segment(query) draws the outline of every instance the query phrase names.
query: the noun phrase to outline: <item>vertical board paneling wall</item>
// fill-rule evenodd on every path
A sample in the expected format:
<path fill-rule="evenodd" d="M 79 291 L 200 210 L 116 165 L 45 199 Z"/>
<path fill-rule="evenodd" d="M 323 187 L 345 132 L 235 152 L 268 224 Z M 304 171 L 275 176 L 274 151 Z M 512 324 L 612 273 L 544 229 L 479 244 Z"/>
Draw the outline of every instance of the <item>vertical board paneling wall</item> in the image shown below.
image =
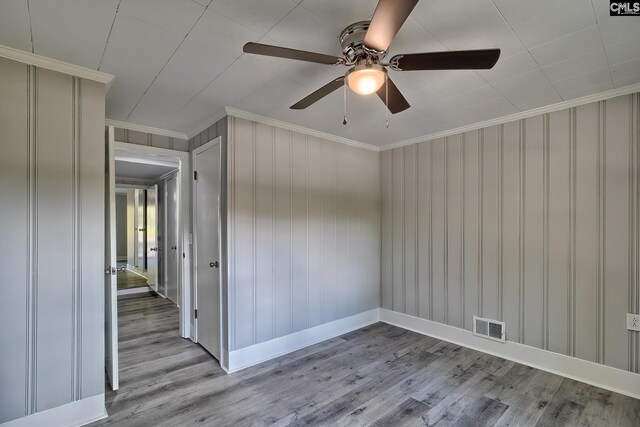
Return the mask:
<path fill-rule="evenodd" d="M 380 306 L 380 195 L 379 154 L 374 151 L 353 147 L 268 125 L 230 117 L 228 132 L 229 315 L 230 323 L 230 350 L 236 350 L 372 309 Z"/>
<path fill-rule="evenodd" d="M 626 327 L 626 313 L 640 311 L 638 201 L 638 135 L 640 94 L 633 94 L 392 150 L 381 152 L 382 230 L 382 307 L 400 312 L 471 330 L 473 314 L 505 321 L 508 340 L 631 371 L 639 372 L 640 342 Z"/>
<path fill-rule="evenodd" d="M 104 235 L 104 85 L 0 58 L 0 228 L 0 262 L 2 274 L 0 310 L 0 423 L 102 393 L 104 389 L 103 243 Z"/>

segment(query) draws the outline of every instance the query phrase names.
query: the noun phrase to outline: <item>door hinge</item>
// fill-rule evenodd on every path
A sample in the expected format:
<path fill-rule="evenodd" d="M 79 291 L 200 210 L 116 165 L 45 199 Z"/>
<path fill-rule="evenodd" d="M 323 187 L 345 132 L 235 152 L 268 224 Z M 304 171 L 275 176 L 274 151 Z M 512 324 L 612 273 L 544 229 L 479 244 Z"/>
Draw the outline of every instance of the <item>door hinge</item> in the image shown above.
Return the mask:
<path fill-rule="evenodd" d="M 194 318 L 197 319 L 198 317 L 198 311 L 196 308 L 194 311 Z"/>
<path fill-rule="evenodd" d="M 197 180 L 197 171 L 194 171 L 194 175 L 192 176 L 194 176 L 194 180 Z"/>

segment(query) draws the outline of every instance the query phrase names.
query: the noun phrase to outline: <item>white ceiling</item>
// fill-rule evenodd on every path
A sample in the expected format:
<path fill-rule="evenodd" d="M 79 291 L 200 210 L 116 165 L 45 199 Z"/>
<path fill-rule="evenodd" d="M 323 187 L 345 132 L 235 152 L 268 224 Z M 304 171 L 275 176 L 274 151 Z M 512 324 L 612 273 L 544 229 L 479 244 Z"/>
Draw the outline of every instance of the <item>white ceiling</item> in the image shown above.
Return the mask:
<path fill-rule="evenodd" d="M 115 160 L 115 174 L 116 178 L 124 178 L 145 179 L 149 180 L 156 179 L 176 169 L 175 167 L 157 164 L 141 163 L 133 161 L 123 160 Z"/>
<path fill-rule="evenodd" d="M 640 23 L 637 17 L 609 17 L 607 0 L 421 0 L 395 39 L 390 54 L 430 51 L 501 47 L 502 55 L 494 70 L 464 71 L 391 72 L 391 76 L 413 107 L 392 117 L 390 129 L 384 129 L 384 106 L 375 96 L 359 97 L 349 92 L 348 125 L 342 126 L 342 94 L 339 90 L 304 111 L 290 111 L 289 106 L 343 72 L 344 68 L 242 54 L 243 43 L 256 41 L 339 55 L 338 37 L 341 29 L 353 22 L 371 18 L 377 0 L 55 0 L 2 0 L 0 7 L 0 43 L 116 75 L 107 97 L 107 118 L 187 133 L 197 131 L 212 118 L 221 116 L 225 105 L 370 144 L 383 145 L 625 86 L 640 83 Z"/>

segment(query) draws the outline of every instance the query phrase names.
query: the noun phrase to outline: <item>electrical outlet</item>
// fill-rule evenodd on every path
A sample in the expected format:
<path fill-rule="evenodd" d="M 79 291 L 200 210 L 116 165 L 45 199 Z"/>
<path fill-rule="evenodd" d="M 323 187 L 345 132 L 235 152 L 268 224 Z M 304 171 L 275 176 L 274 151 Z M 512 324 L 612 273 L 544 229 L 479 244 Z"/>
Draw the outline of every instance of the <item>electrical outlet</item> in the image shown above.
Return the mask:
<path fill-rule="evenodd" d="M 627 316 L 627 329 L 634 331 L 640 331 L 640 315 L 638 314 L 632 314 L 628 313 Z"/>

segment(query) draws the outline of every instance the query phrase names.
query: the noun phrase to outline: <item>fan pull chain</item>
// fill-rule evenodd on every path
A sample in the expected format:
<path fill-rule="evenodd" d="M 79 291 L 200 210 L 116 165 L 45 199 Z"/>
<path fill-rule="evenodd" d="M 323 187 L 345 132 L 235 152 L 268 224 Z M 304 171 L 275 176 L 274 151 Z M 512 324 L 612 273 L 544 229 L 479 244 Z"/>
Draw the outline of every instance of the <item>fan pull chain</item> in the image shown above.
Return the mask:
<path fill-rule="evenodd" d="M 343 121 L 343 125 L 347 125 L 347 88 L 346 79 L 344 80 L 343 91 L 343 104 L 344 112 Z"/>
<path fill-rule="evenodd" d="M 385 73 L 385 95 L 386 99 L 385 104 L 386 107 L 385 112 L 385 128 L 389 128 L 389 105 L 388 100 L 389 102 L 388 93 L 388 75 L 389 74 Z"/>

